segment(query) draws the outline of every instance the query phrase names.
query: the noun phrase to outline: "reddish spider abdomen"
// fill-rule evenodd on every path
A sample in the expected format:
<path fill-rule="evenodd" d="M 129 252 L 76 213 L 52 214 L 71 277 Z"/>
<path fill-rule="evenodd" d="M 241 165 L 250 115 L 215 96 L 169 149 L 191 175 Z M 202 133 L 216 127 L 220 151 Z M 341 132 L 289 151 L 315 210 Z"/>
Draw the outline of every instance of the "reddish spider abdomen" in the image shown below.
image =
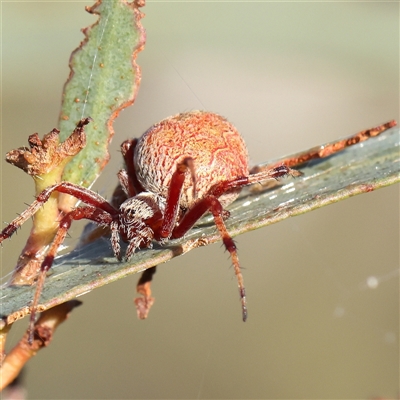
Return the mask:
<path fill-rule="evenodd" d="M 158 194 L 166 198 L 173 174 L 177 168 L 177 164 L 188 157 L 193 158 L 196 177 L 196 198 L 203 198 L 212 186 L 222 181 L 229 180 L 249 175 L 247 149 L 242 138 L 234 126 L 224 118 L 214 113 L 198 111 L 194 111 L 170 117 L 152 126 L 139 140 L 135 150 L 134 161 L 137 178 L 145 190 Z M 189 173 L 185 180 L 179 205 L 184 208 L 190 208 L 193 203 L 193 184 Z M 237 197 L 239 190 L 222 194 L 219 199 L 222 205 L 226 206 Z"/>

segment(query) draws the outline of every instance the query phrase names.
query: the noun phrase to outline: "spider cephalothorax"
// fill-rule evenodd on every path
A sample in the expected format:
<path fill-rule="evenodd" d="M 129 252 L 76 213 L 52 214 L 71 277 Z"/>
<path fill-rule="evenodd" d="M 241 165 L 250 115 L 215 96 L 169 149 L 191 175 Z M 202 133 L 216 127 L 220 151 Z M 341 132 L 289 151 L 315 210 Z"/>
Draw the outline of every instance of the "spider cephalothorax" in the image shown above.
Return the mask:
<path fill-rule="evenodd" d="M 162 222 L 164 207 L 159 207 L 162 203 L 157 201 L 157 196 L 152 193 L 145 192 L 130 198 L 123 202 L 119 208 L 118 218 L 112 226 L 112 245 L 115 256 L 120 260 L 122 259 L 120 252 L 120 234 L 124 240 L 129 243 L 125 255 L 126 260 L 130 259 L 137 248 L 142 247 L 147 247 L 151 246 L 152 240 L 155 239 L 155 232 Z"/>

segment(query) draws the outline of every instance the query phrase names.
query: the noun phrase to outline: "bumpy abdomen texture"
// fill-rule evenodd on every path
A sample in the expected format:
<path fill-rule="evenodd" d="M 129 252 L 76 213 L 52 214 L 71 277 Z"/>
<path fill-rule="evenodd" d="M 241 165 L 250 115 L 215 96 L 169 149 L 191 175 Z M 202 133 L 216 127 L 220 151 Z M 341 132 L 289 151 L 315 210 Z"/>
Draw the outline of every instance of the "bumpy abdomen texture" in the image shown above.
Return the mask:
<path fill-rule="evenodd" d="M 196 185 L 198 199 L 204 197 L 212 186 L 222 181 L 248 175 L 248 157 L 245 143 L 235 127 L 224 118 L 214 113 L 196 111 L 181 114 L 168 118 L 153 126 L 140 138 L 135 150 L 135 167 L 138 179 L 145 189 L 166 198 L 173 174 L 176 170 L 177 164 L 187 157 L 191 157 L 194 161 L 197 180 Z M 188 208 L 193 204 L 191 175 L 188 173 L 185 180 L 180 203 L 181 207 Z M 227 205 L 237 197 L 238 192 L 223 194 L 220 198 L 222 205 Z"/>

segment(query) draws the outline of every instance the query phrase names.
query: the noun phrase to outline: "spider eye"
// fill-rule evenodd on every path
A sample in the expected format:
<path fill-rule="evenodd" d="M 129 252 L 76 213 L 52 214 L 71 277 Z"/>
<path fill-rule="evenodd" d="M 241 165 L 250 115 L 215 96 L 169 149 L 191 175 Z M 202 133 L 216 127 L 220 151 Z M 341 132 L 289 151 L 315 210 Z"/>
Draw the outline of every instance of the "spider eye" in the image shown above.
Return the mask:
<path fill-rule="evenodd" d="M 126 215 L 132 218 L 135 217 L 136 213 L 136 210 L 133 208 L 130 208 L 126 209 Z"/>
<path fill-rule="evenodd" d="M 153 217 L 155 212 L 154 206 L 152 207 L 153 203 L 149 204 L 150 200 L 146 196 L 140 195 L 133 198 L 128 199 L 121 205 L 120 210 L 124 217 L 124 218 L 128 220 L 143 221 Z"/>
<path fill-rule="evenodd" d="M 129 205 L 121 210 L 124 217 L 127 221 L 130 221 L 140 219 L 140 212 L 135 205 L 131 204 L 129 204 Z"/>

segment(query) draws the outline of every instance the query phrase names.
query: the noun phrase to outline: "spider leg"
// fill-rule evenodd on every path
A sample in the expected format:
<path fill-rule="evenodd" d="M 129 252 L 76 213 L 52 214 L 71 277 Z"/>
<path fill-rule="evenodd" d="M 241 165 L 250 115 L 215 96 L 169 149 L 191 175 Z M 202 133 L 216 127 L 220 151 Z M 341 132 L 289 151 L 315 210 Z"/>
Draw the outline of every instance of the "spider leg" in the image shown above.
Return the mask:
<path fill-rule="evenodd" d="M 186 214 L 185 214 L 177 227 L 172 232 L 172 238 L 178 238 L 183 236 L 198 220 L 205 212 L 210 211 L 213 215 L 215 223 L 221 235 L 225 247 L 230 254 L 234 268 L 234 271 L 237 279 L 242 308 L 242 318 L 245 322 L 247 318 L 247 306 L 243 275 L 242 275 L 237 252 L 237 248 L 232 238 L 228 232 L 225 225 L 224 220 L 226 213 L 217 197 L 213 195 L 209 195 L 198 201 Z"/>
<path fill-rule="evenodd" d="M 90 190 L 69 182 L 60 182 L 60 183 L 50 186 L 41 192 L 33 203 L 16 218 L 6 227 L 2 231 L 0 234 L 0 243 L 5 239 L 9 238 L 26 220 L 33 216 L 44 203 L 48 201 L 52 193 L 55 191 L 72 195 L 78 199 L 104 211 L 112 215 L 118 214 L 118 211 L 101 196 Z"/>
<path fill-rule="evenodd" d="M 133 197 L 145 190 L 141 185 L 136 176 L 134 161 L 134 150 L 138 141 L 137 139 L 131 139 L 121 143 L 121 152 L 123 156 L 125 164 L 125 169 L 121 169 L 118 173 L 119 184 L 113 192 L 111 203 L 115 208 L 119 208 L 121 204 L 129 198 Z M 117 259 L 121 261 L 122 259 L 120 252 L 120 247 L 119 243 L 120 237 L 118 230 L 118 225 L 115 221 L 111 226 L 111 240 L 114 253 Z M 89 239 L 98 235 L 104 235 L 104 230 L 96 227 L 91 233 Z"/>
<path fill-rule="evenodd" d="M 110 224 L 111 230 L 111 243 L 114 254 L 118 261 L 122 261 L 121 251 L 120 240 L 119 226 L 118 222 L 115 220 Z"/>
<path fill-rule="evenodd" d="M 239 177 L 231 180 L 223 181 L 213 186 L 210 190 L 209 194 L 214 196 L 219 197 L 223 194 L 231 190 L 238 189 L 252 184 L 261 182 L 267 180 L 274 179 L 276 180 L 282 177 L 289 175 L 295 177 L 302 175 L 302 173 L 296 170 L 294 170 L 283 164 L 281 164 L 276 166 L 265 169 L 257 173 L 251 174 L 247 176 Z"/>
<path fill-rule="evenodd" d="M 129 178 L 127 171 L 125 169 L 121 169 L 117 174 L 118 180 L 119 180 L 119 184 L 118 189 L 122 188 L 124 194 L 125 199 L 135 196 L 135 192 L 131 181 Z M 115 192 L 115 190 L 113 195 L 114 197 Z"/>
<path fill-rule="evenodd" d="M 224 223 L 227 213 L 223 208 L 218 198 L 223 194 L 231 190 L 239 189 L 243 187 L 251 184 L 269 179 L 277 179 L 287 175 L 298 176 L 300 173 L 284 165 L 280 165 L 255 174 L 221 182 L 213 186 L 210 190 L 209 195 L 196 202 L 194 206 L 183 216 L 178 225 L 172 230 L 171 238 L 180 238 L 200 219 L 202 215 L 209 211 L 213 214 L 215 223 L 221 235 L 225 247 L 230 253 L 238 283 L 240 297 L 242 305 L 242 313 L 243 321 L 247 320 L 247 309 L 244 283 L 242 275 L 236 246 L 232 238 L 229 234 Z"/>
<path fill-rule="evenodd" d="M 292 157 L 279 161 L 288 167 L 295 167 L 301 165 L 314 159 L 321 159 L 327 157 L 343 150 L 351 146 L 372 138 L 393 127 L 396 126 L 396 121 L 392 120 L 384 124 L 360 132 L 347 138 L 338 140 L 324 145 L 315 147 L 305 152 L 298 153 Z M 251 173 L 256 173 L 265 168 L 256 166 L 251 171 Z M 274 166 L 269 166 L 266 168 L 270 168 Z"/>
<path fill-rule="evenodd" d="M 125 162 L 126 170 L 122 170 L 118 173 L 118 177 L 123 188 L 128 197 L 133 197 L 138 194 L 144 191 L 144 189 L 138 180 L 136 174 L 134 163 L 134 151 L 136 146 L 138 142 L 138 139 L 130 139 L 125 141 L 121 145 L 121 151 Z M 122 174 L 122 176 L 119 175 Z"/>
<path fill-rule="evenodd" d="M 31 312 L 29 326 L 28 330 L 29 334 L 29 343 L 33 344 L 34 325 L 38 306 L 47 273 L 51 267 L 56 256 L 59 247 L 63 243 L 73 220 L 88 219 L 102 225 L 110 225 L 112 222 L 112 215 L 105 211 L 92 206 L 85 206 L 83 207 L 79 207 L 65 215 L 61 220 L 59 224 L 59 228 L 42 263 L 31 308 Z"/>
<path fill-rule="evenodd" d="M 138 297 L 134 299 L 135 307 L 136 305 L 137 315 L 139 319 L 146 319 L 150 310 L 151 306 L 153 305 L 155 300 L 154 297 L 151 297 L 151 282 L 156 271 L 156 266 L 144 270 L 137 284 L 136 290 L 138 294 L 143 297 Z"/>
<path fill-rule="evenodd" d="M 172 177 L 167 197 L 163 223 L 159 233 L 161 238 L 169 238 L 176 224 L 178 216 L 180 198 L 187 170 L 188 172 L 190 170 L 193 188 L 193 197 L 195 197 L 196 187 L 196 181 L 193 158 L 187 157 L 177 164 L 177 168 Z"/>
<path fill-rule="evenodd" d="M 193 158 L 187 157 L 177 164 L 177 168 L 172 177 L 168 193 L 164 215 L 164 220 L 159 230 L 155 232 L 159 239 L 168 238 L 170 237 L 172 231 L 176 224 L 178 215 L 180 198 L 187 170 L 191 173 L 191 176 L 193 188 L 193 197 L 195 197 L 196 187 L 196 179 Z M 152 277 L 155 272 L 155 267 L 144 271 L 137 285 L 137 292 L 141 297 L 135 298 L 134 301 L 139 319 L 146 319 L 155 298 L 151 297 L 151 285 Z"/>

